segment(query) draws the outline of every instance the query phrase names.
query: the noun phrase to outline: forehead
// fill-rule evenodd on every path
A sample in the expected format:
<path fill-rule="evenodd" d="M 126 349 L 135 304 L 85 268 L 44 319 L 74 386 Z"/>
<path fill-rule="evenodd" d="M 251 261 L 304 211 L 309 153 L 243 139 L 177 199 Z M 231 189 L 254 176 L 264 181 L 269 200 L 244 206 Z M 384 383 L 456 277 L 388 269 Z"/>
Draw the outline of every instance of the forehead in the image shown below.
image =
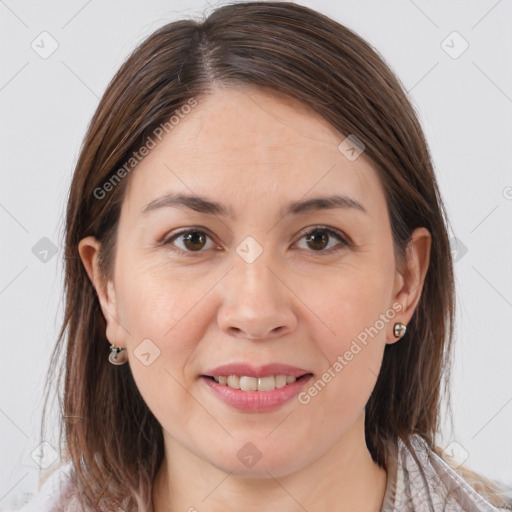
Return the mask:
<path fill-rule="evenodd" d="M 218 87 L 209 94 L 196 99 L 197 104 L 186 113 L 140 163 L 131 176 L 127 196 L 139 209 L 157 196 L 173 190 L 212 196 L 222 193 L 223 197 L 243 203 L 254 199 L 258 201 L 283 198 L 293 200 L 312 192 L 325 193 L 337 188 L 341 192 L 356 195 L 362 200 L 369 195 L 382 193 L 376 171 L 363 154 L 354 161 L 349 160 L 338 147 L 345 138 L 331 124 L 308 107 L 291 97 L 245 87 Z"/>

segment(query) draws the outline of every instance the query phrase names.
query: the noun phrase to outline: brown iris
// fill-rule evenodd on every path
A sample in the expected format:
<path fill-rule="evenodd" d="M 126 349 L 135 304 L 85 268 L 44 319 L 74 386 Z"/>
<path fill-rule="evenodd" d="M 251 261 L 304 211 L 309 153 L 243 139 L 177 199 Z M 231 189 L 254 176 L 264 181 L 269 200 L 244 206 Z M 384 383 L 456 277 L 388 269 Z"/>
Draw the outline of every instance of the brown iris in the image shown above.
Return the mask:
<path fill-rule="evenodd" d="M 206 243 L 206 234 L 202 232 L 198 231 L 193 231 L 183 235 L 183 242 L 185 246 L 188 249 L 192 251 L 196 250 L 200 250 Z"/>
<path fill-rule="evenodd" d="M 307 243 L 310 244 L 310 247 L 315 250 L 321 250 L 327 246 L 329 239 L 329 235 L 324 231 L 319 230 L 315 230 L 306 236 Z"/>

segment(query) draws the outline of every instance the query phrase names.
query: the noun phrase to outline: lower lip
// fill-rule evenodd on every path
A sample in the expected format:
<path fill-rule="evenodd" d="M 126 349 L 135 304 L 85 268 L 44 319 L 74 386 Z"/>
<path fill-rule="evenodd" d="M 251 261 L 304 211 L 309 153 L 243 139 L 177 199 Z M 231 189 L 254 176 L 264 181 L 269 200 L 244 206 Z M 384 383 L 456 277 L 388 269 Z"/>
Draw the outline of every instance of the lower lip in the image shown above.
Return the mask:
<path fill-rule="evenodd" d="M 256 412 L 267 411 L 275 409 L 287 402 L 300 393 L 301 390 L 304 386 L 314 375 L 309 374 L 281 388 L 270 391 L 245 391 L 234 389 L 226 385 L 220 384 L 210 378 L 203 376 L 200 377 L 219 398 L 229 405 L 239 410 Z"/>

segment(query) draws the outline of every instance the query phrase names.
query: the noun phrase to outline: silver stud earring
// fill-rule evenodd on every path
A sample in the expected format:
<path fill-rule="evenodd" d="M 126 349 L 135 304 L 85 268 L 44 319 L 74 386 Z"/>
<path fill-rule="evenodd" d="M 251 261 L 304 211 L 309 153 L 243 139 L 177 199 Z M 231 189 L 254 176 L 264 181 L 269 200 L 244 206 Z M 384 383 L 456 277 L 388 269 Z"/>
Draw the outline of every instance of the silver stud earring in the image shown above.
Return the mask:
<path fill-rule="evenodd" d="M 126 353 L 126 348 L 117 347 L 111 343 L 110 347 L 111 351 L 109 355 L 109 362 L 114 365 L 121 365 L 125 364 L 128 360 L 127 351 Z"/>
<path fill-rule="evenodd" d="M 402 338 L 406 332 L 407 327 L 405 324 L 398 322 L 394 324 L 394 330 L 393 328 L 394 336 L 397 338 Z"/>

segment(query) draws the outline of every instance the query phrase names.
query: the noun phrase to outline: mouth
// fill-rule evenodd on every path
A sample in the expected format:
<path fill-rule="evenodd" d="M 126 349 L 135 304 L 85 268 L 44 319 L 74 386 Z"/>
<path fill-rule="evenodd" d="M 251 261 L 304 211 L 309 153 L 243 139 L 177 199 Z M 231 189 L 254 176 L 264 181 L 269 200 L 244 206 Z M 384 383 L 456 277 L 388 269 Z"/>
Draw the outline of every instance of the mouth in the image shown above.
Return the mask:
<path fill-rule="evenodd" d="M 200 380 L 206 385 L 205 389 L 218 399 L 232 408 L 245 413 L 259 413 L 275 411 L 296 397 L 313 377 L 313 373 L 304 370 L 285 368 L 281 365 L 268 366 L 257 370 L 251 370 L 244 365 L 245 371 L 239 369 L 241 365 L 235 365 L 238 370 L 231 365 L 228 370 L 222 371 L 218 368 L 209 375 L 200 375 Z"/>
<path fill-rule="evenodd" d="M 250 364 L 241 362 L 228 363 L 208 370 L 201 376 L 220 385 L 235 390 L 248 391 L 268 392 L 281 389 L 291 385 L 313 375 L 309 370 L 282 363 L 271 363 L 256 367 Z"/>
<path fill-rule="evenodd" d="M 284 388 L 289 385 L 303 380 L 309 379 L 313 374 L 309 372 L 298 376 L 282 374 L 270 375 L 262 377 L 256 377 L 244 375 L 201 375 L 205 378 L 215 382 L 220 385 L 228 387 L 234 390 L 266 392 Z"/>

